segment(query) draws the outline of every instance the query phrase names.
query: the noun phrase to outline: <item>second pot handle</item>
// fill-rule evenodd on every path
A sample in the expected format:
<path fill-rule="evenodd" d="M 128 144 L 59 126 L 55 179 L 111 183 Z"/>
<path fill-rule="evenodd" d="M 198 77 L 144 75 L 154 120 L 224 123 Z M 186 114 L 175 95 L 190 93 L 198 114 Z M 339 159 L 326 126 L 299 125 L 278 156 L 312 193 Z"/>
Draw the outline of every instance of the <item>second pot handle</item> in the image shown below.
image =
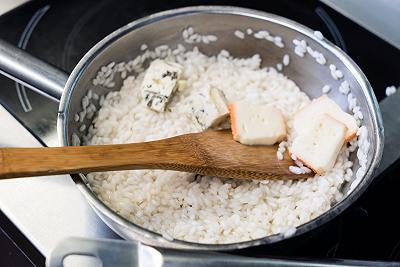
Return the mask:
<path fill-rule="evenodd" d="M 81 256 L 86 256 L 86 261 L 82 262 L 84 259 L 80 259 L 80 266 L 89 265 L 87 260 L 91 259 L 90 263 L 96 263 L 96 266 L 111 267 L 115 266 L 146 267 L 209 267 L 219 266 L 220 267 L 269 267 L 273 266 L 278 267 L 384 267 L 400 267 L 400 262 L 378 261 L 364 261 L 341 259 L 329 259 L 331 260 L 311 259 L 257 258 L 251 257 L 238 256 L 230 254 L 201 251 L 165 250 L 161 251 L 134 241 L 129 241 L 113 239 L 90 239 L 71 237 L 62 241 L 54 248 L 46 260 L 46 267 L 63 267 L 65 262 L 68 257 Z"/>
<path fill-rule="evenodd" d="M 1 73 L 17 82 L 22 84 L 43 95 L 56 101 L 60 100 L 63 90 L 69 76 L 63 71 L 41 60 L 36 58 L 24 51 L 1 39 L 0 40 L 0 73 Z"/>

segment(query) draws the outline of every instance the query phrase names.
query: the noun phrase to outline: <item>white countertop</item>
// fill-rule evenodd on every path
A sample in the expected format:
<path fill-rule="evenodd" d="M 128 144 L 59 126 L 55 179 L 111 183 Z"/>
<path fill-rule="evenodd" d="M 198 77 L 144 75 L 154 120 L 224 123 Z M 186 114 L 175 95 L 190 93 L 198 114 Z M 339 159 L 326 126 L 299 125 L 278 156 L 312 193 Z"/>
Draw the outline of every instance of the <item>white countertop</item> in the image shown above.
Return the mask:
<path fill-rule="evenodd" d="M 91 208 L 83 196 L 76 187 L 69 175 L 61 175 L 59 176 L 49 176 L 30 178 L 24 178 L 4 180 L 0 180 L 0 208 L 7 216 L 38 249 L 46 257 L 58 242 L 67 237 L 74 236 L 94 238 L 119 238 L 100 219 Z M 38 147 L 42 145 L 9 113 L 0 105 L 0 147 Z"/>
<path fill-rule="evenodd" d="M 0 15 L 1 15 L 11 10 L 16 7 L 25 3 L 29 1 L 30 0 L 0 0 Z"/>

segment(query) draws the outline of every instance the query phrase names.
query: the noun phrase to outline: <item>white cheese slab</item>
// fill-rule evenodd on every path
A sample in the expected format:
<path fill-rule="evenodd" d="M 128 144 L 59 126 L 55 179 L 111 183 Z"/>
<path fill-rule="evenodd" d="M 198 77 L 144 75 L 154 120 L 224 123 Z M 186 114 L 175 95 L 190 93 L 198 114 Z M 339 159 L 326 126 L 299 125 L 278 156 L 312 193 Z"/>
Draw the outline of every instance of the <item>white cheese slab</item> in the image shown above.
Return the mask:
<path fill-rule="evenodd" d="M 231 119 L 233 138 L 243 144 L 250 145 L 272 145 L 283 140 L 286 136 L 286 127 L 284 118 L 280 110 L 273 107 L 262 105 L 256 105 L 253 103 L 245 101 L 236 102 L 229 105 Z"/>
<path fill-rule="evenodd" d="M 296 137 L 293 142 L 292 146 L 290 149 L 290 153 L 295 155 L 295 157 L 319 175 L 323 175 L 333 167 L 339 153 L 345 141 L 346 133 L 348 129 L 345 124 L 328 115 L 323 115 L 313 126 L 310 130 Z"/>
<path fill-rule="evenodd" d="M 314 128 L 315 124 L 319 122 L 324 115 L 327 114 L 332 117 L 346 125 L 347 129 L 346 137 L 346 141 L 349 141 L 355 137 L 358 130 L 357 123 L 353 116 L 343 111 L 335 102 L 325 95 L 324 95 L 314 100 L 307 106 L 302 109 L 294 116 L 293 123 L 293 128 L 298 135 L 310 130 L 312 128 Z"/>

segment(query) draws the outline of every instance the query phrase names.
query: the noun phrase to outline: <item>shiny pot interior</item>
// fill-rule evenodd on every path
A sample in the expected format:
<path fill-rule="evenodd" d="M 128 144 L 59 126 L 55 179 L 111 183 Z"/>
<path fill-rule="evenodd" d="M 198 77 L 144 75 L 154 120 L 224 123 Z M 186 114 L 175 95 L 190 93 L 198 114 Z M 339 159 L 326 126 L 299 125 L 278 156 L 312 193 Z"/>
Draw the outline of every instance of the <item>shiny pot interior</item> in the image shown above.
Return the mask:
<path fill-rule="evenodd" d="M 328 211 L 311 221 L 298 227 L 295 236 L 306 232 L 332 219 L 354 201 L 365 189 L 372 179 L 372 172 L 376 168 L 382 154 L 383 130 L 378 106 L 369 83 L 361 71 L 347 55 L 327 40 L 320 40 L 314 35 L 312 30 L 290 20 L 267 13 L 242 8 L 210 6 L 206 7 L 192 7 L 163 12 L 135 21 L 112 33 L 89 51 L 75 68 L 69 78 L 60 103 L 58 126 L 61 145 L 72 145 L 72 137 L 74 133 L 81 141 L 86 132 L 79 131 L 83 124 L 88 128 L 92 121 L 86 118 L 83 122 L 75 122 L 74 115 L 82 111 L 81 99 L 91 90 L 100 96 L 114 90 L 119 90 L 122 84 L 121 75 L 116 75 L 111 79 L 115 86 L 93 85 L 92 82 L 102 67 L 114 62 L 116 64 L 129 61 L 142 53 L 140 46 L 145 43 L 151 50 L 160 45 L 167 45 L 174 49 L 179 43 L 190 49 L 197 45 L 201 52 L 214 56 L 222 49 L 226 49 L 235 57 L 248 57 L 258 53 L 263 58 L 263 66 L 276 66 L 286 54 L 290 55 L 290 64 L 281 71 L 291 79 L 312 98 L 320 96 L 322 87 L 328 83 L 333 89 L 330 95 L 343 109 L 347 111 L 347 97 L 339 93 L 340 81 L 334 80 L 330 73 L 329 64 L 335 64 L 343 73 L 350 85 L 352 94 L 356 97 L 364 117 L 363 125 L 368 128 L 370 147 L 366 173 L 363 179 L 357 181 L 358 185 L 351 188 L 348 182 L 342 189 L 345 197 Z M 201 244 L 177 240 L 168 240 L 156 233 L 147 230 L 124 219 L 102 203 L 91 190 L 84 175 L 73 175 L 75 181 L 99 216 L 116 232 L 124 238 L 137 240 L 153 246 L 184 249 L 203 249 L 220 250 L 237 249 L 251 246 L 276 242 L 286 238 L 282 235 L 278 234 L 255 240 L 231 244 Z M 326 65 L 320 65 L 310 56 L 300 57 L 294 54 L 293 39 L 303 39 L 312 47 L 323 53 L 327 61 Z M 244 40 L 238 38 L 233 34 L 236 29 L 245 32 L 248 27 L 255 31 L 268 30 L 271 34 L 281 36 L 285 46 L 281 49 L 273 43 L 247 36 Z M 209 44 L 198 43 L 194 44 L 185 43 L 182 37 L 182 31 L 191 25 L 197 33 L 217 35 L 218 40 Z M 93 104 L 99 109 L 99 101 L 92 100 Z M 359 166 L 356 160 L 353 169 L 355 173 Z"/>

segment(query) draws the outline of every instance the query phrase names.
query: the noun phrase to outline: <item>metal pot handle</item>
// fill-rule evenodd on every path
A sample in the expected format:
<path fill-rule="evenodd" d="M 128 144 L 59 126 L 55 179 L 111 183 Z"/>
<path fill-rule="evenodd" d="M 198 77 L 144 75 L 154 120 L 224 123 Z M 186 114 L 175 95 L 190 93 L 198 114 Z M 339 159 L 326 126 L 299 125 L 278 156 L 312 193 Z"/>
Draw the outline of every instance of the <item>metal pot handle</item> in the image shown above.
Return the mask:
<path fill-rule="evenodd" d="M 364 261 L 335 259 L 322 261 L 315 259 L 287 259 L 257 258 L 238 256 L 224 253 L 206 252 L 199 252 L 164 250 L 159 251 L 155 249 L 133 241 L 128 241 L 112 239 L 98 239 L 68 238 L 58 244 L 46 260 L 46 266 L 51 267 L 63 267 L 65 259 L 69 256 L 86 256 L 93 257 L 101 261 L 101 266 L 106 267 L 113 266 L 168 267 L 202 267 L 206 266 L 233 267 L 266 267 L 270 266 L 283 267 L 304 267 L 308 266 L 319 267 L 340 267 L 383 266 L 387 267 L 392 266 L 400 266 L 399 262 Z"/>
<path fill-rule="evenodd" d="M 20 83 L 45 96 L 58 102 L 60 100 L 63 90 L 69 76 L 64 71 L 60 70 L 55 67 L 36 58 L 22 50 L 0 39 L 0 73 Z"/>

